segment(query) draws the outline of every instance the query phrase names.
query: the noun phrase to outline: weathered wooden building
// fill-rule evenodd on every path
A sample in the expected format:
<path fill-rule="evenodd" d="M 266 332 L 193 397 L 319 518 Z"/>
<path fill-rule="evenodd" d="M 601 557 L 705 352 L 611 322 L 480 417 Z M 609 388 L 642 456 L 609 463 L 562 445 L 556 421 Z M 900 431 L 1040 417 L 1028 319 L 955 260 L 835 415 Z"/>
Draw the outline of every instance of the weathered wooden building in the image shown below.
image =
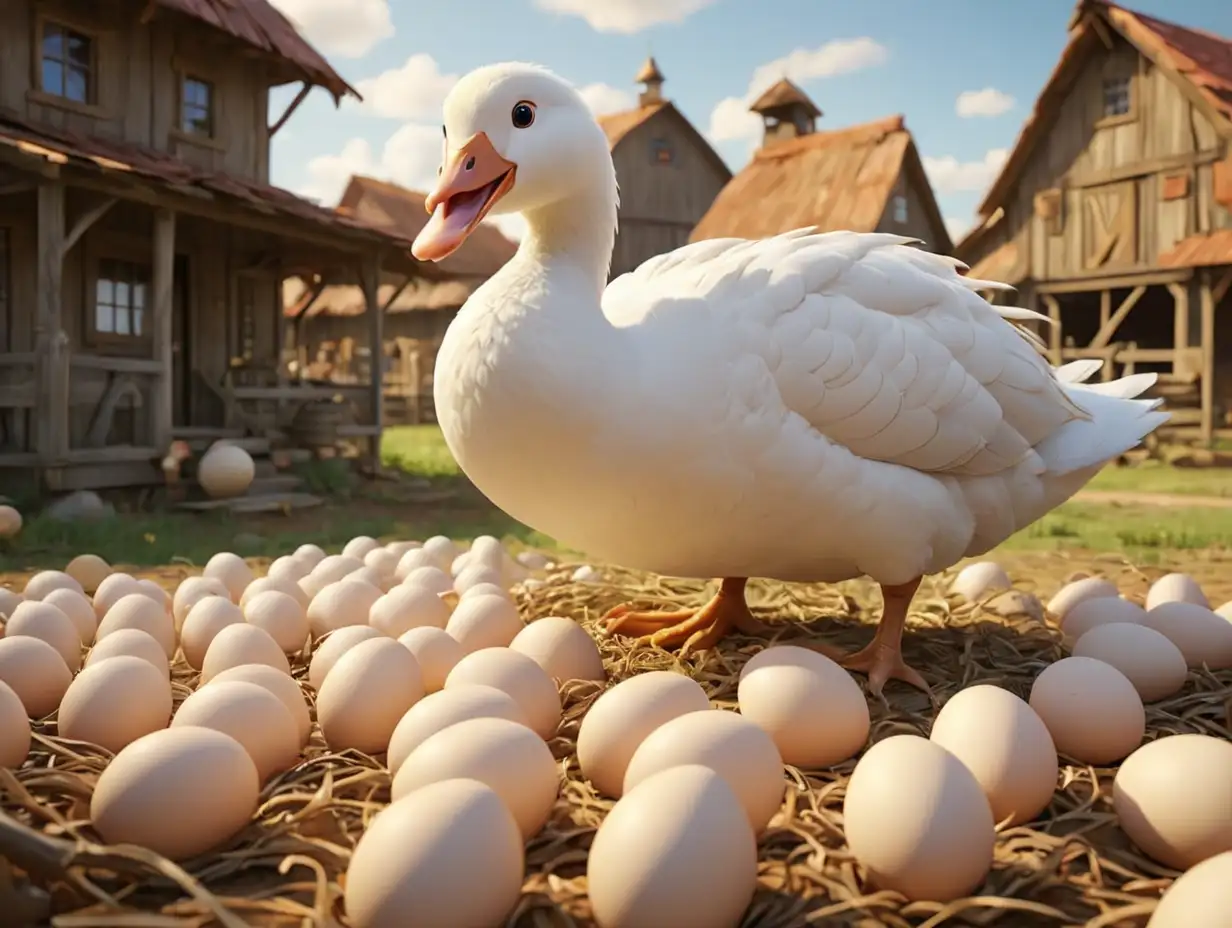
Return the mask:
<path fill-rule="evenodd" d="M 980 223 L 956 248 L 973 276 L 1012 283 L 1020 293 L 1004 296 L 1048 314 L 1055 323 L 1041 332 L 1055 362 L 1084 358 L 1105 359 L 1104 376 L 1151 369 L 1160 373 L 1159 393 L 1168 399 L 1177 435 L 1207 441 L 1228 424 L 1232 398 L 1232 152 L 1232 41 L 1134 12 L 1100 0 L 1082 0 L 1070 21 L 1068 42 L 1001 172 L 979 207 Z"/>
<path fill-rule="evenodd" d="M 785 77 L 766 90 L 750 107 L 764 122 L 763 142 L 747 165 L 727 184 L 692 233 L 691 242 L 722 237 L 761 238 L 813 225 L 824 231 L 887 231 L 917 237 L 931 250 L 948 254 L 952 245 L 916 147 L 901 115 L 840 129 L 819 131 L 815 125 L 822 113 L 800 88 Z"/>
<path fill-rule="evenodd" d="M 614 277 L 631 270 L 650 258 L 687 244 L 691 231 L 732 176 L 724 161 L 663 92 L 664 78 L 654 58 L 648 59 L 634 80 L 642 85 L 637 108 L 607 115 L 598 120 L 608 136 L 620 191 L 619 224 L 610 274 Z"/>
<path fill-rule="evenodd" d="M 308 388 L 293 392 L 279 363 L 282 277 L 306 270 L 323 279 L 362 280 L 372 305 L 382 267 L 415 273 L 407 240 L 351 217 L 342 216 L 269 185 L 269 141 L 312 88 L 323 87 L 337 100 L 355 92 L 266 0 L 8 0 L 0 5 L 0 484 L 35 476 L 51 489 L 133 485 L 160 479 L 158 464 L 174 437 L 200 443 L 219 436 L 242 437 L 284 424 L 296 405 L 316 397 Z M 364 388 L 356 394 L 357 434 L 376 437 L 381 427 L 380 401 Z M 294 104 L 271 125 L 266 121 L 270 88 L 290 82 L 303 84 Z M 372 331 L 379 343 L 381 314 L 370 313 Z"/>
<path fill-rule="evenodd" d="M 380 285 L 379 301 L 384 310 L 384 393 L 387 424 L 414 423 L 433 418 L 432 377 L 436 354 L 448 325 L 471 293 L 514 255 L 517 246 L 491 224 L 483 222 L 458 251 L 433 267 L 433 277 L 386 274 Z M 284 283 L 284 305 L 289 324 L 286 333 L 298 370 L 310 379 L 346 383 L 369 380 L 371 361 L 367 339 L 366 299 L 361 286 L 343 284 L 314 288 L 310 280 L 294 277 Z M 369 177 L 355 176 L 350 180 L 338 204 L 338 212 L 412 240 L 428 221 L 424 194 Z"/>

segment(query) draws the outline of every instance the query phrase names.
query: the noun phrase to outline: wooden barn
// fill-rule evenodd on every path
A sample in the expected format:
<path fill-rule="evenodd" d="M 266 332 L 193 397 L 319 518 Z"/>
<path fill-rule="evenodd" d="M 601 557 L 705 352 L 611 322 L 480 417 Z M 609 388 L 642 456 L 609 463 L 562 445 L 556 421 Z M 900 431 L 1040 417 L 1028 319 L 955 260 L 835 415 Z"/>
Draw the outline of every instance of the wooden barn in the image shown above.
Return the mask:
<path fill-rule="evenodd" d="M 1208 441 L 1232 423 L 1232 169 L 1232 41 L 1095 0 L 1080 1 L 1069 24 L 1069 40 L 1001 172 L 979 207 L 980 223 L 956 248 L 973 276 L 1014 284 L 1020 293 L 1000 296 L 1040 310 L 1055 321 L 1042 332 L 1055 362 L 1086 358 L 1105 359 L 1104 377 L 1141 370 L 1160 372 L 1159 393 L 1168 399 L 1176 438 Z"/>
<path fill-rule="evenodd" d="M 447 327 L 470 294 L 513 256 L 517 246 L 493 225 L 484 222 L 458 251 L 432 268 L 432 277 L 387 273 L 380 284 L 379 301 L 384 313 L 383 332 L 385 414 L 387 425 L 434 420 L 432 377 L 436 354 Z M 284 302 L 288 325 L 285 333 L 297 368 L 307 379 L 350 383 L 370 378 L 365 295 L 361 286 L 342 284 L 316 288 L 308 275 L 288 279 L 284 284 Z M 369 177 L 357 176 L 350 179 L 337 207 L 339 212 L 412 241 L 426 223 L 425 194 Z"/>
<path fill-rule="evenodd" d="M 0 482 L 10 488 L 34 478 L 52 490 L 138 485 L 163 479 L 160 463 L 175 438 L 199 447 L 220 436 L 246 442 L 259 455 L 301 405 L 336 394 L 289 383 L 278 361 L 282 320 L 280 287 L 283 276 L 308 270 L 322 278 L 362 281 L 372 304 L 382 268 L 415 273 L 407 240 L 269 185 L 269 141 L 313 87 L 323 87 L 337 100 L 356 93 L 266 0 L 8 0 L 0 6 Z M 365 386 L 353 395 L 352 435 L 375 439 L 381 428 L 380 403 Z M 269 90 L 291 81 L 303 85 L 293 105 L 271 125 L 267 124 Z M 372 313 L 372 326 L 379 339 L 380 315 Z"/>
<path fill-rule="evenodd" d="M 611 277 L 628 272 L 648 259 L 687 244 L 691 231 L 732 176 L 724 161 L 663 92 L 664 78 L 654 58 L 648 59 L 634 80 L 642 85 L 637 108 L 607 115 L 599 120 L 608 137 L 620 191 L 619 226 L 613 253 Z"/>
<path fill-rule="evenodd" d="M 823 113 L 796 84 L 784 78 L 765 91 L 749 108 L 764 119 L 763 142 L 748 164 L 727 184 L 691 234 L 691 242 L 723 237 L 762 238 L 813 225 L 824 231 L 886 231 L 917 237 L 931 250 L 948 254 L 952 245 L 916 147 L 901 115 L 834 130 L 818 130 L 816 124 Z"/>

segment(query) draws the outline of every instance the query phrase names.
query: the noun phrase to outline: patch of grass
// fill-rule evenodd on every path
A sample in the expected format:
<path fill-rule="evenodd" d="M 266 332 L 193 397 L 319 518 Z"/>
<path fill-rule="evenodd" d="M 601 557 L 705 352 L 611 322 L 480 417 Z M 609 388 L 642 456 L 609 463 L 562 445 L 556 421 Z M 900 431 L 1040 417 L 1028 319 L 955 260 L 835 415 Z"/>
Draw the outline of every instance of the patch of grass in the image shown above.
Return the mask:
<path fill-rule="evenodd" d="M 459 477 L 461 472 L 446 444 L 439 428 L 435 425 L 418 425 L 393 427 L 385 430 L 382 440 L 381 451 L 382 462 L 385 466 L 398 469 L 409 475 L 428 478 Z"/>
<path fill-rule="evenodd" d="M 1123 551 L 1146 563 L 1157 562 L 1161 554 L 1171 551 L 1232 548 L 1232 510 L 1192 507 L 1143 506 L 1069 502 L 1006 541 L 998 550 L 1051 550 L 1062 551 L 1080 549 L 1101 552 Z"/>
<path fill-rule="evenodd" d="M 1127 467 L 1107 466 L 1087 485 L 1087 489 L 1106 492 L 1144 493 L 1222 497 L 1232 497 L 1232 468 L 1179 468 L 1159 461 L 1149 460 L 1138 465 Z"/>

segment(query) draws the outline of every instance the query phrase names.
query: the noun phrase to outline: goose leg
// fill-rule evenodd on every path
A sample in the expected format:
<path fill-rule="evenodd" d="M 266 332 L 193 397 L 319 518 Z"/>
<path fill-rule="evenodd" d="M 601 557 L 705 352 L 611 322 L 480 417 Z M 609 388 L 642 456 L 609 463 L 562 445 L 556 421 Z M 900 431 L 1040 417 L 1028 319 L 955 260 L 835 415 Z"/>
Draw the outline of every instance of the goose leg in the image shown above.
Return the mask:
<path fill-rule="evenodd" d="M 670 649 L 678 646 L 683 653 L 704 650 L 715 646 L 722 637 L 734 629 L 746 634 L 758 634 L 766 628 L 750 614 L 745 597 L 746 578 L 728 578 L 720 580 L 720 588 L 714 597 L 700 608 L 660 612 L 633 611 L 628 605 L 617 606 L 605 615 L 607 634 L 624 634 L 647 644 Z"/>
<path fill-rule="evenodd" d="M 881 585 L 883 600 L 883 612 L 872 642 L 863 649 L 848 655 L 835 654 L 833 649 L 820 644 L 811 647 L 836 659 L 846 668 L 867 673 L 871 692 L 881 697 L 883 685 L 891 679 L 897 679 L 932 695 L 928 684 L 918 672 L 906 664 L 901 654 L 901 640 L 910 604 L 922 578 L 918 578 L 908 583 L 895 586 Z"/>

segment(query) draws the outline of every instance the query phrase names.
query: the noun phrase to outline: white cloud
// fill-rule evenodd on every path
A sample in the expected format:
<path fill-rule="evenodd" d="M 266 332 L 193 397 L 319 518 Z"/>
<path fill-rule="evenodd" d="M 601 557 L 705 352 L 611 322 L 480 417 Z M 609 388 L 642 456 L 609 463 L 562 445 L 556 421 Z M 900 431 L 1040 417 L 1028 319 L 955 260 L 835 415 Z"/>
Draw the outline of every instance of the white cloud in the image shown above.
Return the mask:
<path fill-rule="evenodd" d="M 583 18 L 591 28 L 599 32 L 630 34 L 640 32 L 652 26 L 669 23 L 676 24 L 683 22 L 689 16 L 713 4 L 717 0 L 535 0 L 535 6 L 546 11 Z"/>
<path fill-rule="evenodd" d="M 831 41 L 813 49 L 797 48 L 787 55 L 756 67 L 744 96 L 723 98 L 714 108 L 711 114 L 708 134 L 713 141 L 756 140 L 762 129 L 761 119 L 748 111 L 748 106 L 762 93 L 778 80 L 785 77 L 796 83 L 804 83 L 880 65 L 888 59 L 888 50 L 869 36 Z"/>
<path fill-rule="evenodd" d="M 956 114 L 964 118 L 995 117 L 1004 114 L 1014 107 L 1016 101 L 1013 97 L 993 87 L 989 87 L 976 91 L 965 91 L 959 94 L 956 101 Z"/>
<path fill-rule="evenodd" d="M 272 0 L 273 5 L 291 20 L 307 38 L 323 52 L 349 58 L 362 57 L 383 40 L 392 37 L 395 33 L 388 0 L 351 0 L 345 3 L 334 0 Z"/>
<path fill-rule="evenodd" d="M 364 98 L 363 106 L 376 115 L 403 120 L 428 119 L 439 123 L 444 100 L 460 75 L 442 73 L 434 58 L 425 52 L 412 55 L 399 67 L 388 70 L 374 77 L 357 82 L 356 88 Z"/>
<path fill-rule="evenodd" d="M 1003 148 L 996 148 L 988 151 L 980 161 L 960 162 L 954 156 L 923 157 L 924 167 L 931 183 L 936 190 L 943 193 L 970 192 L 981 192 L 987 189 L 997 177 L 1008 158 L 1009 152 Z"/>
<path fill-rule="evenodd" d="M 602 83 L 593 83 L 580 88 L 579 92 L 594 114 L 598 116 L 630 109 L 635 105 L 635 98 L 630 92 Z"/>

